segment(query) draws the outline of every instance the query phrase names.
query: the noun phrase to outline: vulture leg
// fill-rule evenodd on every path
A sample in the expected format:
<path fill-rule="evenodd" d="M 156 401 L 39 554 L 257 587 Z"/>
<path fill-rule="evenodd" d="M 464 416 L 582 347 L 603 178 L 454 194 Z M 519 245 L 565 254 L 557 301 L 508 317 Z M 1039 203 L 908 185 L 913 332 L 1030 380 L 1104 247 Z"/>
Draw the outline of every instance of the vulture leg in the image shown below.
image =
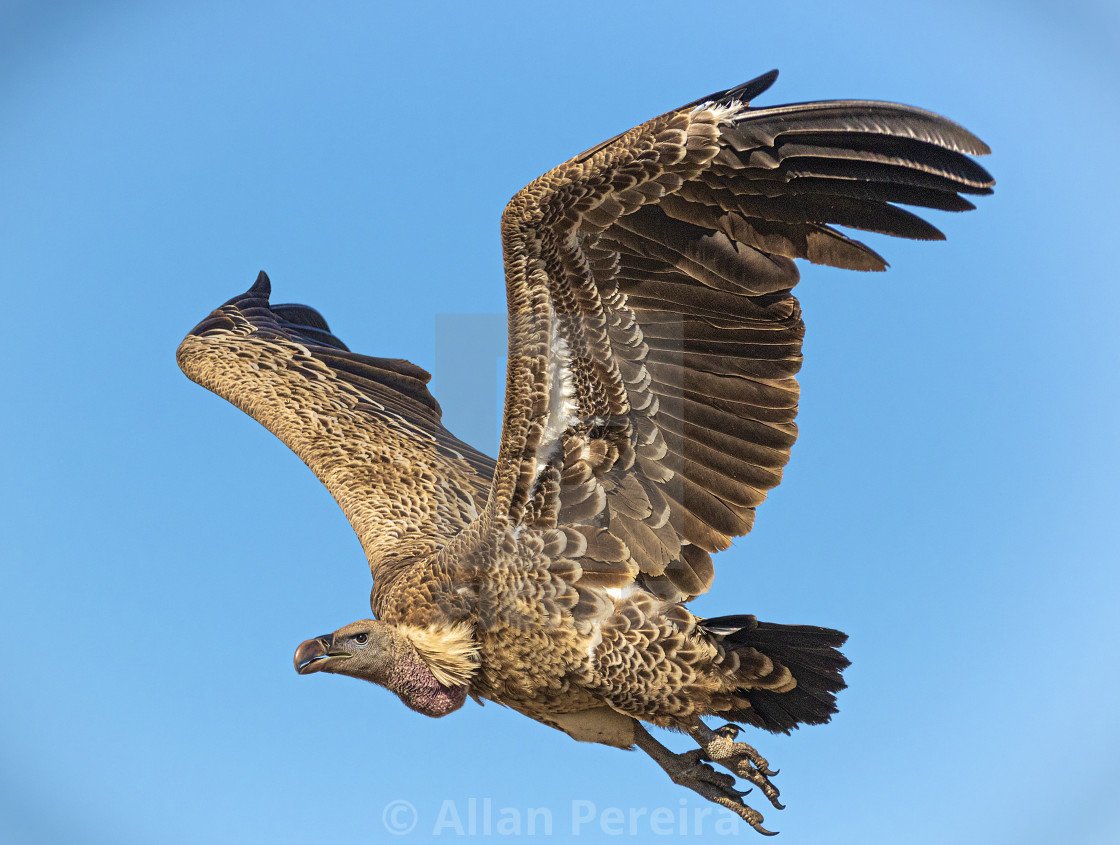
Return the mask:
<path fill-rule="evenodd" d="M 735 789 L 735 780 L 733 776 L 716 771 L 703 760 L 707 752 L 703 748 L 680 754 L 676 754 L 655 740 L 640 724 L 635 724 L 635 744 L 656 761 L 675 783 L 691 789 L 701 796 L 734 812 L 757 831 L 765 835 L 774 835 L 776 831 L 770 831 L 762 827 L 763 815 L 746 804 L 741 799 L 745 793 Z"/>
<path fill-rule="evenodd" d="M 778 774 L 768 768 L 768 762 L 751 746 L 745 743 L 735 741 L 740 729 L 735 724 L 729 724 L 713 731 L 697 718 L 695 722 L 689 729 L 689 733 L 701 747 L 705 759 L 723 766 L 739 777 L 749 781 L 760 789 L 776 809 L 785 809 L 778 800 L 779 790 L 770 782 L 769 777 Z"/>

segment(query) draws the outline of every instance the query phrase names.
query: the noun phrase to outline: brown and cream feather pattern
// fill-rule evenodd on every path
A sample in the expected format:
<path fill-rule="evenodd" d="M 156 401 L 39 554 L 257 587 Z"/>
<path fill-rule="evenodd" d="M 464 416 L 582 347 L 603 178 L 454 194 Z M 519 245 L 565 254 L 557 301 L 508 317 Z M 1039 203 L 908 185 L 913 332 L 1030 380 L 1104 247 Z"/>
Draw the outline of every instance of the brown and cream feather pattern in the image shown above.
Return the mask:
<path fill-rule="evenodd" d="M 269 306 L 266 277 L 203 321 L 180 346 L 179 363 L 190 377 L 233 402 L 284 440 L 328 486 L 360 536 L 374 575 L 373 610 L 380 621 L 424 633 L 420 654 L 453 653 L 439 671 L 467 680 L 471 691 L 582 737 L 572 714 L 609 713 L 681 729 L 701 714 L 717 714 L 777 731 L 829 720 L 846 662 L 837 650 L 844 635 L 823 627 L 770 625 L 745 616 L 700 620 L 683 606 L 714 583 L 713 555 L 752 528 L 756 508 L 780 481 L 795 439 L 804 324 L 793 290 L 799 278 L 796 259 L 856 270 L 884 270 L 885 260 L 836 225 L 925 241 L 942 237 L 936 228 L 898 204 L 957 211 L 973 207 L 962 195 L 991 193 L 992 177 L 969 157 L 989 152 L 984 144 L 964 129 L 930 112 L 884 102 L 838 101 L 755 108 L 748 103 L 773 83 L 773 73 L 659 116 L 564 163 L 517 192 L 503 214 L 501 228 L 509 313 L 509 354 L 502 438 L 496 464 L 445 431 L 422 370 L 409 363 L 350 354 L 314 310 L 300 306 Z"/>
<path fill-rule="evenodd" d="M 316 311 L 305 306 L 269 306 L 270 280 L 262 272 L 253 287 L 208 315 L 179 346 L 177 363 L 191 379 L 226 398 L 274 433 L 311 468 L 337 500 L 357 532 L 375 576 L 382 563 L 395 564 L 434 552 L 480 515 L 489 490 L 493 461 L 452 436 L 440 423 L 440 407 L 427 389 L 428 373 L 407 361 L 351 354 Z"/>

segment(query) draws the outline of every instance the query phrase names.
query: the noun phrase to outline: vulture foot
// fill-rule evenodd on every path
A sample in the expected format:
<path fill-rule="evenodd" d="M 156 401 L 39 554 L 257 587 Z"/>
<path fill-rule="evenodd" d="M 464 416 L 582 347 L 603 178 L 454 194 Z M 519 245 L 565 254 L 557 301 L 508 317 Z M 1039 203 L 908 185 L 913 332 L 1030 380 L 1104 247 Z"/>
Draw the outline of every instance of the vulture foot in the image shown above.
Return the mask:
<path fill-rule="evenodd" d="M 768 761 L 759 754 L 753 747 L 745 743 L 735 741 L 740 731 L 737 725 L 729 724 L 713 731 L 697 719 L 696 723 L 688 732 L 700 745 L 705 759 L 718 764 L 758 787 L 776 809 L 785 809 L 778 799 L 780 792 L 768 779 L 778 773 L 769 768 Z"/>
<path fill-rule="evenodd" d="M 718 772 L 704 760 L 710 758 L 706 749 L 698 749 L 680 754 L 674 753 L 656 741 L 640 726 L 636 726 L 635 743 L 656 761 L 666 772 L 675 783 L 687 787 L 708 800 L 732 811 L 760 833 L 769 836 L 777 833 L 762 827 L 763 817 L 761 813 L 744 803 L 742 797 L 751 790 L 741 791 L 735 788 L 735 778 L 731 775 Z M 781 808 L 772 798 L 772 803 Z"/>

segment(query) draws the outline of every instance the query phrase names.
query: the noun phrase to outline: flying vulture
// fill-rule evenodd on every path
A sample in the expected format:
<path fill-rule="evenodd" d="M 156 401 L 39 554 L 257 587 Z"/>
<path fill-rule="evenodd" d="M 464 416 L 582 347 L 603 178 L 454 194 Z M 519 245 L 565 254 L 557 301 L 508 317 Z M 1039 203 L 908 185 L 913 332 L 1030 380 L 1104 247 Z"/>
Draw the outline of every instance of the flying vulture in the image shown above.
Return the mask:
<path fill-rule="evenodd" d="M 373 576 L 371 616 L 300 644 L 294 657 L 297 672 L 345 674 L 387 687 L 412 709 L 437 718 L 460 708 L 468 696 L 500 703 L 582 741 L 644 750 L 678 783 L 731 810 L 764 834 L 762 814 L 743 802 L 735 777 L 744 778 L 780 809 L 768 762 L 737 736 L 742 724 L 776 732 L 829 721 L 848 661 L 838 650 L 846 635 L 830 628 L 760 622 L 752 614 L 700 619 L 686 605 L 713 585 L 713 555 L 750 531 L 757 507 L 780 480 L 796 436 L 803 321 L 793 290 L 800 275 L 794 259 L 862 271 L 884 271 L 884 258 L 834 226 L 928 241 L 944 235 L 898 204 L 954 211 L 974 208 L 961 194 L 990 194 L 994 180 L 971 157 L 990 150 L 959 125 L 922 109 L 882 102 L 847 100 L 749 107 L 775 80 L 777 71 L 662 114 L 557 166 L 514 195 L 500 219 L 508 304 L 509 353 L 502 435 L 496 462 L 444 429 L 425 371 L 408 361 L 353 354 L 310 306 L 270 304 L 267 276 L 211 313 L 181 342 L 176 359 L 188 377 L 241 408 L 292 448 L 337 499 L 360 539 Z M 699 748 L 677 755 L 654 739 L 643 723 L 690 734 Z M 712 730 L 702 717 L 729 723 Z"/>

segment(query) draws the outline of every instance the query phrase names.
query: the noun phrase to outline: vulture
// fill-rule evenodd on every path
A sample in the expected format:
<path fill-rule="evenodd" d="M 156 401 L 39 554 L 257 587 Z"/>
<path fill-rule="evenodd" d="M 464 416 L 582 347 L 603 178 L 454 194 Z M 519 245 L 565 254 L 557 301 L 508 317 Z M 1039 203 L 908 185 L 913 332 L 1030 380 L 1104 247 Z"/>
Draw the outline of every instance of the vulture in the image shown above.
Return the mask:
<path fill-rule="evenodd" d="M 974 207 L 963 195 L 991 194 L 994 179 L 972 158 L 990 149 L 963 127 L 927 110 L 884 102 L 839 99 L 758 108 L 751 104 L 778 76 L 775 71 L 663 114 L 577 155 L 521 189 L 506 206 L 500 223 L 508 306 L 508 363 L 502 432 L 496 462 L 445 429 L 426 371 L 408 361 L 352 353 L 313 307 L 271 304 L 267 275 L 210 314 L 181 342 L 176 357 L 185 375 L 255 418 L 303 459 L 339 503 L 360 539 L 372 573 L 371 616 L 301 643 L 294 656 L 297 672 L 343 674 L 385 686 L 415 711 L 440 718 L 472 699 L 497 702 L 582 741 L 643 750 L 677 783 L 734 812 L 763 834 L 763 815 L 743 801 L 739 777 L 781 809 L 768 761 L 739 737 L 743 725 L 781 733 L 831 720 L 848 662 L 839 650 L 847 636 L 828 627 L 763 622 L 748 614 L 701 619 L 687 604 L 713 586 L 713 556 L 751 530 L 756 508 L 779 482 L 795 440 L 804 324 L 793 290 L 800 276 L 796 259 L 853 270 L 883 271 L 885 259 L 838 227 L 922 240 L 944 239 L 939 230 L 901 205 L 961 212 Z M 675 754 L 650 735 L 647 724 L 688 734 L 698 747 Z"/>

